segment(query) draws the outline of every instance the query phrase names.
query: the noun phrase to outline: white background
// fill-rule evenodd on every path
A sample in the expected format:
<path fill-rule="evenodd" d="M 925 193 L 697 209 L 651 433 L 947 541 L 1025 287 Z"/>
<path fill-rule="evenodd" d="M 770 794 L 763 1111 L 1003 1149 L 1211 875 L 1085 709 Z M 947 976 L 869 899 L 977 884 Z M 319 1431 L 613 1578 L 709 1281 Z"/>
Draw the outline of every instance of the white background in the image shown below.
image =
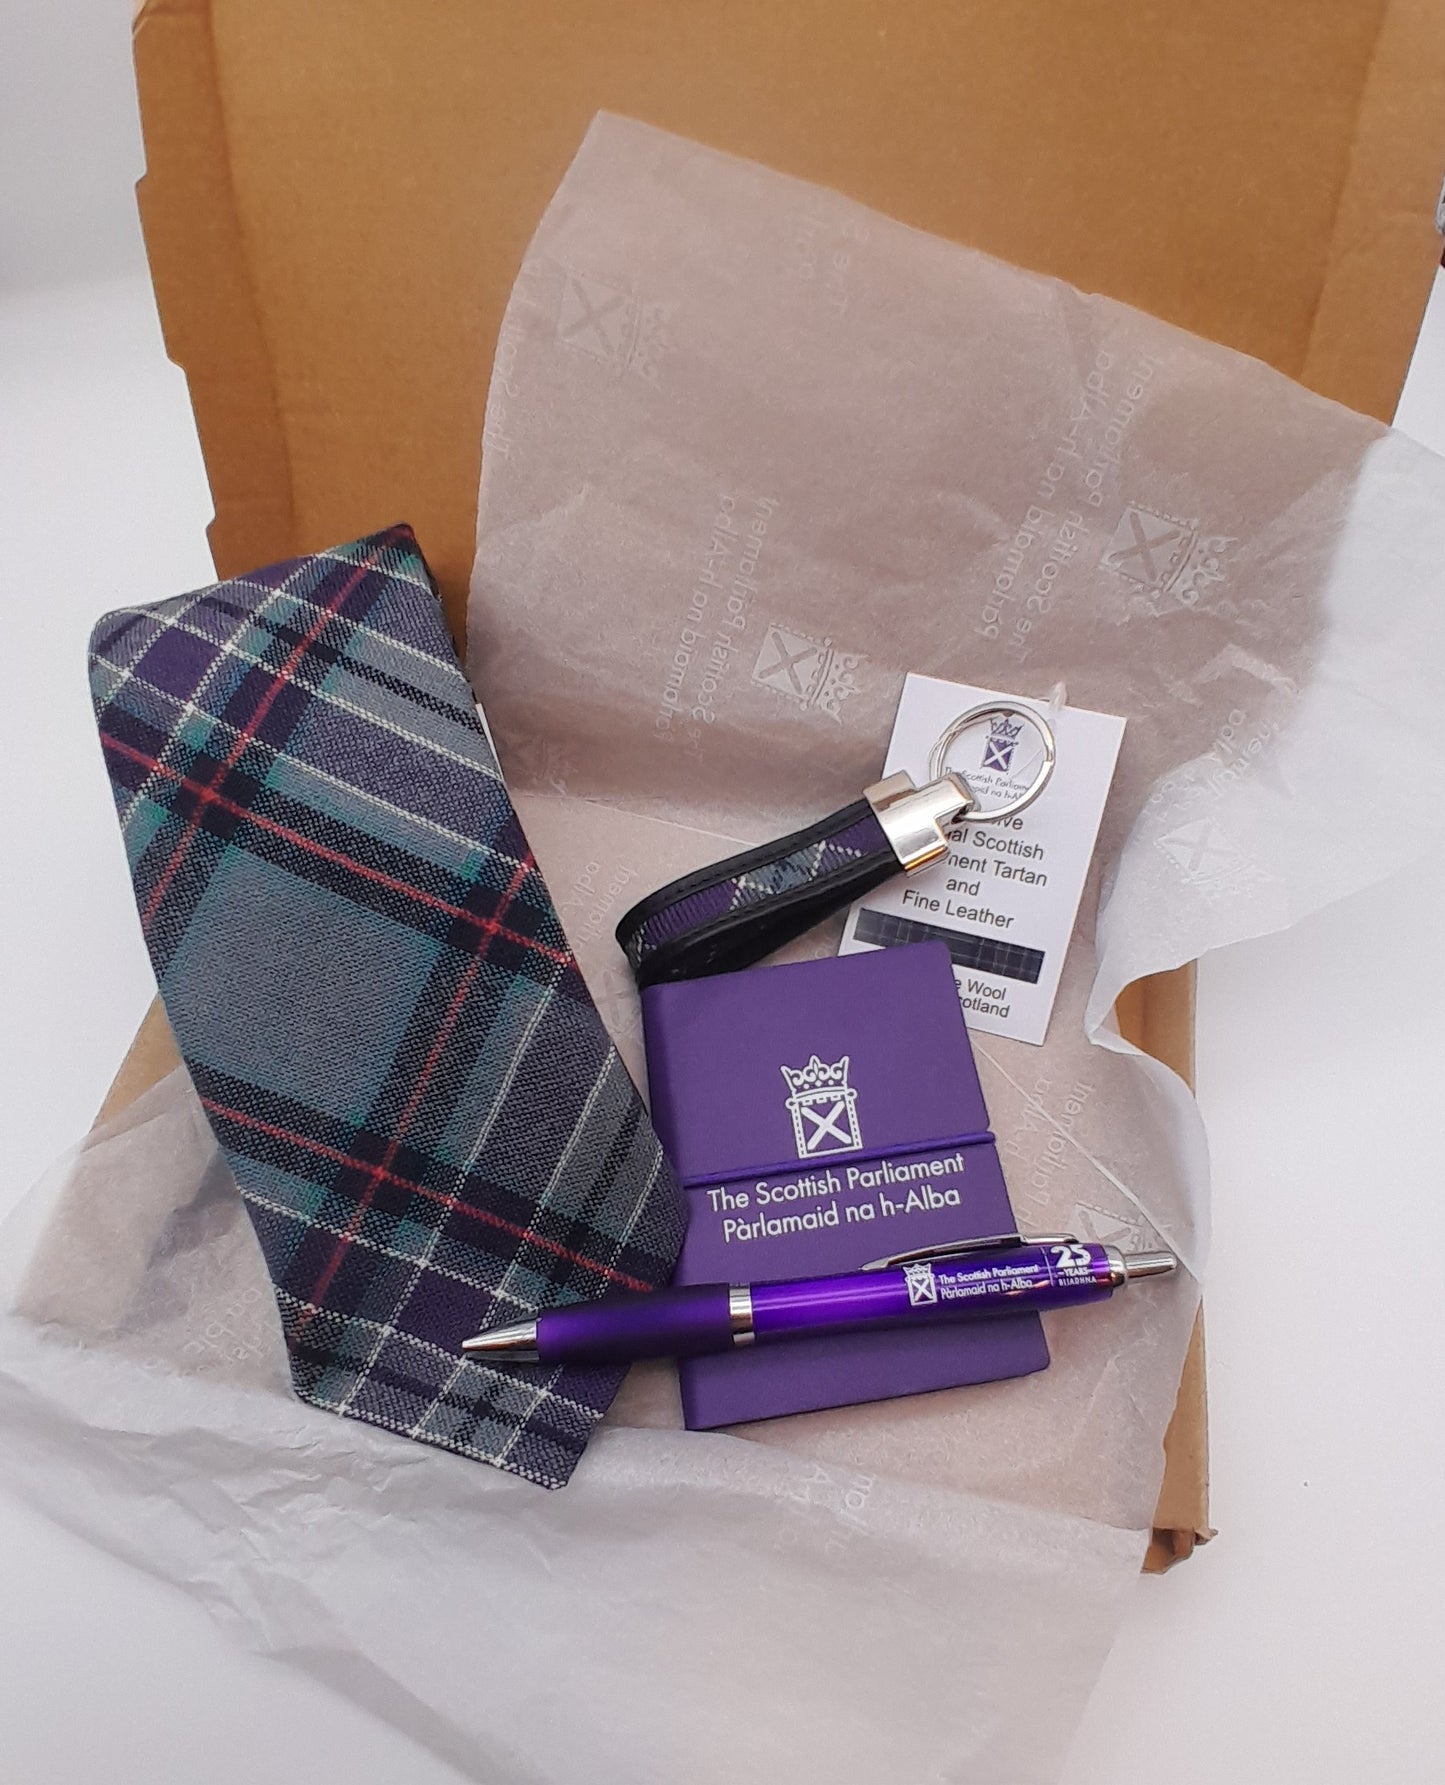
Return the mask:
<path fill-rule="evenodd" d="M 1445 1224 L 1441 1211 L 1445 1062 L 1444 848 L 1415 873 L 1274 937 L 1210 958 L 1200 972 L 1199 1087 L 1215 1157 L 1216 1239 L 1208 1289 L 1215 1543 L 1164 1579 L 1142 1581 L 1067 1771 L 1067 1785 L 1361 1785 L 1437 1785 L 1444 1776 L 1445 1569 L 1436 1532 L 1445 1462 Z M 181 377 L 162 357 L 129 191 L 142 163 L 131 98 L 126 0 L 0 0 L 0 505 L 4 628 L 0 635 L 0 929 L 5 1019 L 0 1041 L 1 1208 L 89 1121 L 152 993 L 85 695 L 82 648 L 93 617 L 124 601 L 161 597 L 209 580 L 207 492 Z M 458 1775 L 363 1713 L 292 1672 L 236 1651 L 192 1604 L 66 1536 L 33 1512 L 0 1500 L 0 1781 L 5 1785 L 247 1785 L 267 1774 L 323 1785 L 443 1785 Z M 1445 288 L 1438 288 L 1400 420 L 1416 437 L 1445 450 Z"/>

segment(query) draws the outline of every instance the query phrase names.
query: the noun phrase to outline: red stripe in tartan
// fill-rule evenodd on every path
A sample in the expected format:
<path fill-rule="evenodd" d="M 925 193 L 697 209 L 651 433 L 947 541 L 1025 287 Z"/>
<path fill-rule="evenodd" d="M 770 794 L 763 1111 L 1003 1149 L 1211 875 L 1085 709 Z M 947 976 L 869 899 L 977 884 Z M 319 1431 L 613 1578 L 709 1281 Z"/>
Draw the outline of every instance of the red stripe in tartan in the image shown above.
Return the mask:
<path fill-rule="evenodd" d="M 452 1212 L 468 1215 L 633 1291 L 650 1292 L 652 1285 L 561 1245 L 532 1230 L 489 1211 L 386 1170 L 378 1173 L 380 1178 L 397 1187 L 416 1194 Z M 202 1096 L 201 1103 L 211 1113 L 362 1172 L 378 1171 L 377 1167 L 330 1146 Z"/>
<path fill-rule="evenodd" d="M 284 839 L 306 851 L 452 917 L 467 922 L 490 936 L 498 936 L 532 949 L 558 965 L 574 966 L 571 955 L 502 925 L 494 919 L 470 912 L 324 845 L 221 795 L 210 785 L 197 782 L 106 732 L 100 733 L 104 748 L 112 749 L 151 770 L 169 778 L 204 801 Z M 536 865 L 529 849 L 520 860 L 524 872 Z"/>
<path fill-rule="evenodd" d="M 371 1168 L 371 1179 L 359 1199 L 353 1215 L 316 1282 L 309 1298 L 311 1306 L 299 1321 L 294 1336 L 298 1339 L 326 1294 L 384 1175 L 389 1172 L 460 1013 L 467 995 L 485 957 L 480 950 L 469 958 L 408 1099 L 380 1162 Z M 497 910 L 497 927 L 520 887 L 528 868 L 525 858 L 517 868 Z"/>
<path fill-rule="evenodd" d="M 285 683 L 338 608 L 373 568 L 390 542 L 390 537 L 354 569 L 354 573 L 319 614 L 313 625 L 295 647 L 245 726 L 239 730 L 231 752 L 217 771 L 211 785 L 213 790 L 235 766 Z M 141 914 L 143 933 L 148 933 L 156 912 L 200 825 L 198 814 L 188 824 Z"/>

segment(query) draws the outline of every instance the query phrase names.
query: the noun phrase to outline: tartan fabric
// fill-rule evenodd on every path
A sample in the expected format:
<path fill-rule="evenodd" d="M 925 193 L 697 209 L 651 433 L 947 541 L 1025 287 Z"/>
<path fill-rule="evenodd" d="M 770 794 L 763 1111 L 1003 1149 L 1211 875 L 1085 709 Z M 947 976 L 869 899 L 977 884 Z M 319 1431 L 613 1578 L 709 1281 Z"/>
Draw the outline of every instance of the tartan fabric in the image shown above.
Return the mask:
<path fill-rule="evenodd" d="M 463 1336 L 554 1304 L 656 1286 L 669 1278 L 681 1237 L 680 1198 L 640 1100 L 594 1009 L 511 806 L 414 537 L 403 527 L 101 621 L 91 639 L 92 692 L 148 947 L 177 1043 L 239 1185 L 273 1280 L 297 1392 L 309 1402 L 557 1487 L 566 1481 L 621 1380 L 622 1370 L 481 1364 L 458 1353 Z"/>
<path fill-rule="evenodd" d="M 986 935 L 957 930 L 865 907 L 859 912 L 855 930 L 856 940 L 874 947 L 894 947 L 929 941 L 944 941 L 955 967 L 1037 985 L 1046 959 L 1044 951 Z"/>
<path fill-rule="evenodd" d="M 837 870 L 879 855 L 891 856 L 889 841 L 871 810 L 842 831 L 816 839 L 786 855 L 713 881 L 652 912 L 643 922 L 625 935 L 624 950 L 634 974 L 658 947 L 734 911 L 761 904 L 800 885 L 820 880 Z M 727 870 L 726 861 L 718 869 Z"/>

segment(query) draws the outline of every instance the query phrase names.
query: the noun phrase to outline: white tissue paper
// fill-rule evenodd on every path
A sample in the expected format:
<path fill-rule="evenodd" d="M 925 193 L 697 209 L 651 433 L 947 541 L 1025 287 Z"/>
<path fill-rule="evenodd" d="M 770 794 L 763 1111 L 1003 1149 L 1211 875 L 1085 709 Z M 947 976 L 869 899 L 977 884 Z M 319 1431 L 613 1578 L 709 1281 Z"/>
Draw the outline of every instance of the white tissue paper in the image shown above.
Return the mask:
<path fill-rule="evenodd" d="M 205 1601 L 249 1642 L 330 1682 L 481 1781 L 750 1780 L 783 1763 L 800 1785 L 922 1778 L 1028 1785 L 1054 1778 L 1141 1561 L 1206 1245 L 1206 1163 L 1197 1110 L 1182 1083 L 1120 1040 L 1108 1012 L 1131 979 L 1283 924 L 1390 871 L 1435 821 L 1445 759 L 1431 704 L 1444 633 L 1445 465 L 1253 362 L 1117 305 L 907 229 L 838 196 L 630 122 L 599 117 L 535 235 L 505 318 L 490 392 L 470 624 L 472 670 L 526 827 L 605 1018 L 640 1075 L 636 1002 L 610 930 L 625 906 L 679 872 L 852 800 L 879 770 L 904 673 L 921 672 L 1125 714 L 1129 723 L 1095 864 L 1045 1045 L 977 1037 L 982 1077 L 1021 1226 L 1178 1250 L 1189 1270 L 1048 1323 L 1054 1364 L 1040 1377 L 701 1435 L 681 1432 L 671 1371 L 637 1369 L 569 1486 L 556 1494 L 296 1402 L 258 1248 L 183 1073 L 172 1074 L 60 1164 L 4 1229 L 0 1477 L 72 1528 Z"/>

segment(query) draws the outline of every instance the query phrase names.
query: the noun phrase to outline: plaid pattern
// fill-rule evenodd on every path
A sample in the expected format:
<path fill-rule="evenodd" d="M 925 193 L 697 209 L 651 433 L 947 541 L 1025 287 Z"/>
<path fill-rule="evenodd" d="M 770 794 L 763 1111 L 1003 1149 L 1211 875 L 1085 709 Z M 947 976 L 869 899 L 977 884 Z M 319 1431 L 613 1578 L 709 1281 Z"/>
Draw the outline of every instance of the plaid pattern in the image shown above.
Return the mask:
<path fill-rule="evenodd" d="M 881 948 L 925 941 L 944 941 L 955 967 L 1030 983 L 1038 983 L 1046 957 L 1041 950 L 970 932 L 962 932 L 866 907 L 860 911 L 854 933 L 858 942 Z"/>
<path fill-rule="evenodd" d="M 483 1365 L 459 1355 L 459 1340 L 480 1328 L 614 1290 L 647 1291 L 669 1278 L 681 1237 L 680 1197 L 643 1108 L 591 1002 L 509 800 L 458 662 L 425 564 L 407 527 L 164 602 L 107 615 L 92 635 L 92 690 L 147 942 L 176 1040 L 242 1193 L 274 1282 L 298 1394 L 316 1405 L 491 1463 L 549 1487 L 564 1484 L 621 1380 L 622 1370 Z"/>
<path fill-rule="evenodd" d="M 819 881 L 829 874 L 881 853 L 891 859 L 891 847 L 871 808 L 835 834 L 818 838 L 782 857 L 729 874 L 730 862 L 718 863 L 719 878 L 650 913 L 643 922 L 625 933 L 624 951 L 635 974 L 659 946 L 740 909 L 760 904 L 799 885 Z"/>

